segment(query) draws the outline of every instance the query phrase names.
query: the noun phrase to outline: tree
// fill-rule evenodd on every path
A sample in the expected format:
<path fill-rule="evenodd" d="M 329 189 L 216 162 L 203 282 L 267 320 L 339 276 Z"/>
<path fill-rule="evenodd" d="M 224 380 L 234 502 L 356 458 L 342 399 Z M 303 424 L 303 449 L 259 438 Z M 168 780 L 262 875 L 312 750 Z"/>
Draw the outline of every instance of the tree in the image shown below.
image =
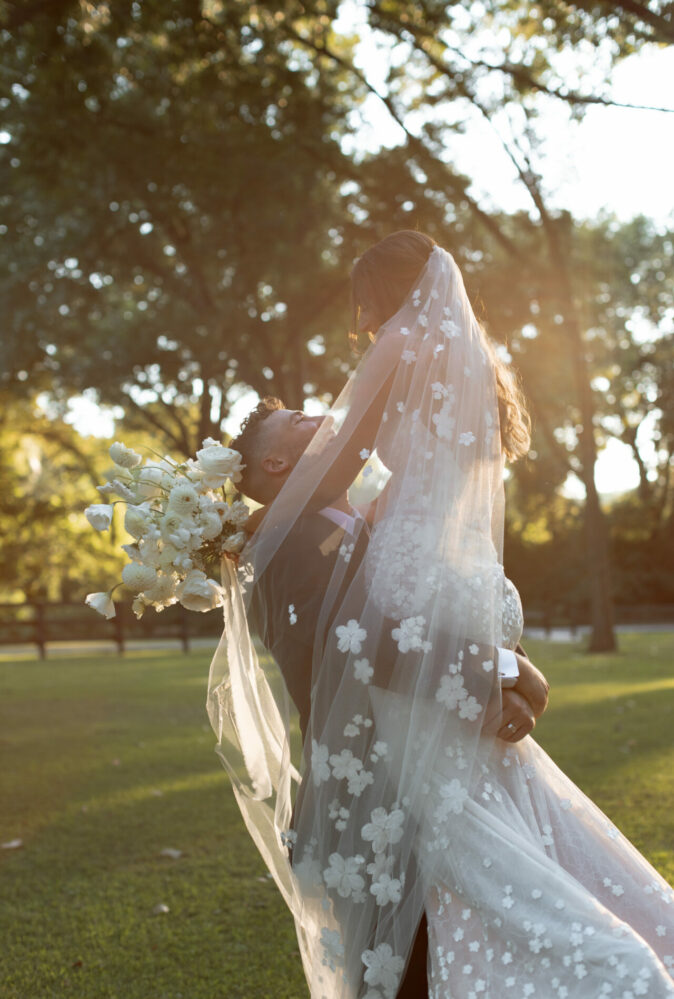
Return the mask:
<path fill-rule="evenodd" d="M 88 503 L 100 501 L 95 489 L 102 479 L 102 472 L 109 460 L 96 439 L 83 440 L 70 425 L 49 417 L 31 401 L 21 403 L 2 392 L 2 416 L 0 420 L 0 528 L 3 540 L 0 549 L 0 599 L 8 601 L 80 600 L 88 589 L 98 589 L 102 578 L 115 579 L 125 559 L 118 547 L 121 525 L 115 521 L 111 536 L 96 533 L 86 521 L 82 511 Z"/>
<path fill-rule="evenodd" d="M 339 70 L 316 77 L 310 60 L 290 46 L 279 46 L 273 23 L 250 4 L 226 5 L 214 21 L 192 0 L 169 3 L 35 5 L 31 18 L 9 13 L 2 46 L 5 74 L 16 81 L 4 100 L 8 142 L 2 150 L 5 297 L 12 320 L 1 352 L 4 384 L 27 377 L 59 400 L 93 385 L 102 401 L 123 406 L 128 419 L 181 453 L 190 453 L 204 436 L 218 432 L 230 403 L 229 388 L 243 384 L 263 393 L 275 392 L 296 406 L 319 385 L 328 392 L 343 378 L 342 363 L 330 342 L 321 341 L 329 311 L 345 294 L 344 270 L 335 267 L 335 245 L 350 238 L 348 200 L 340 188 L 352 171 L 339 143 L 347 115 Z"/>
<path fill-rule="evenodd" d="M 538 282 L 547 285 L 547 302 L 564 334 L 566 365 L 572 379 L 576 424 L 575 469 L 585 489 L 587 571 L 591 582 L 592 632 L 590 648 L 597 651 L 614 648 L 608 528 L 593 476 L 600 445 L 596 435 L 597 411 L 592 385 L 592 372 L 573 271 L 575 233 L 572 217 L 552 205 L 544 181 L 544 164 L 537 125 L 542 99 L 565 102 L 576 116 L 591 103 L 611 103 L 604 95 L 567 87 L 556 71 L 556 52 L 585 37 L 607 53 L 607 66 L 634 50 L 642 41 L 671 39 L 671 4 L 625 4 L 609 7 L 604 4 L 564 4 L 493 3 L 471 7 L 428 0 L 412 6 L 390 0 L 368 4 L 370 24 L 407 55 L 392 61 L 385 88 L 378 92 L 381 100 L 403 131 L 420 170 L 435 175 L 448 202 L 467 202 L 491 238 L 514 255 L 521 273 L 530 272 Z M 476 115 L 491 126 L 530 200 L 529 239 L 517 241 L 461 184 L 447 161 L 453 136 L 464 128 L 466 119 Z M 342 56 L 308 38 L 305 44 L 344 65 Z M 504 130 L 503 112 L 516 105 L 519 122 Z M 420 113 L 422 123 L 413 134 L 407 124 L 413 112 Z M 545 400 L 537 407 L 546 423 Z"/>

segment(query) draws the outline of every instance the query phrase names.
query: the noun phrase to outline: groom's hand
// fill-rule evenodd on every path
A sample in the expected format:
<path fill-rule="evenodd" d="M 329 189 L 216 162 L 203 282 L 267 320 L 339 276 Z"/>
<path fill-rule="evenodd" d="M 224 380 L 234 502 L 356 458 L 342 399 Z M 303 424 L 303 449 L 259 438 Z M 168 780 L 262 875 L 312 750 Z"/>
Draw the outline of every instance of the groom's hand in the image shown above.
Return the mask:
<path fill-rule="evenodd" d="M 544 676 L 526 657 L 516 653 L 519 670 L 519 678 L 512 689 L 526 699 L 530 706 L 535 718 L 540 717 L 547 707 L 550 686 Z"/>
<path fill-rule="evenodd" d="M 514 688 L 502 690 L 501 708 L 492 715 L 486 718 L 483 731 L 487 734 L 496 736 L 504 741 L 513 743 L 521 740 L 532 731 L 536 723 L 536 718 L 532 709 L 526 698 L 516 692 Z"/>

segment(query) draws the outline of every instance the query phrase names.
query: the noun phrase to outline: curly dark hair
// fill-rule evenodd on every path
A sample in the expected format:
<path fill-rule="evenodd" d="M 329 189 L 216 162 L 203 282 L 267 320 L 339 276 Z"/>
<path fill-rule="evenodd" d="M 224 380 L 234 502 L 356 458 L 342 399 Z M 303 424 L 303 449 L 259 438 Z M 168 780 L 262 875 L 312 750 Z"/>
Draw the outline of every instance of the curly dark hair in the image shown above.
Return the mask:
<path fill-rule="evenodd" d="M 254 409 L 246 416 L 241 425 L 238 435 L 232 439 L 229 446 L 241 454 L 245 467 L 239 487 L 240 491 L 257 502 L 266 503 L 268 499 L 259 475 L 259 464 L 264 423 L 271 413 L 285 408 L 284 403 L 278 398 L 269 396 L 262 399 Z"/>

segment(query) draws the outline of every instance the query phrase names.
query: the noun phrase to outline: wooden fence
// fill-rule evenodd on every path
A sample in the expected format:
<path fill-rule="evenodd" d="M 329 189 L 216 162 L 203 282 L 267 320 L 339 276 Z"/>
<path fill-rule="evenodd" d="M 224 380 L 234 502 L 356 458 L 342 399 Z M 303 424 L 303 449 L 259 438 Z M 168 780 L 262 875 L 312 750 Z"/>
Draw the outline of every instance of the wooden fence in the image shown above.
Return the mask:
<path fill-rule="evenodd" d="M 116 617 L 108 621 L 92 609 L 79 602 L 27 602 L 0 604 L 0 646 L 34 644 L 37 648 L 40 658 L 46 658 L 48 642 L 113 641 L 119 655 L 124 654 L 127 642 L 146 639 L 171 639 L 179 641 L 183 651 L 189 652 L 191 639 L 199 637 L 219 638 L 223 626 L 222 611 L 218 609 L 202 614 L 191 612 L 178 605 L 168 608 L 159 614 L 149 609 L 139 621 L 133 613 L 130 602 L 116 602 Z"/>
<path fill-rule="evenodd" d="M 170 639 L 179 642 L 183 651 L 189 652 L 191 639 L 202 637 L 217 639 L 223 630 L 222 611 L 218 609 L 202 614 L 188 611 L 177 604 L 158 614 L 149 608 L 139 621 L 132 612 L 130 602 L 116 602 L 116 617 L 109 621 L 80 602 L 25 602 L 21 603 L 0 603 L 0 646 L 34 644 L 41 658 L 46 658 L 49 642 L 78 642 L 113 641 L 120 655 L 124 654 L 127 642 L 148 639 Z M 525 615 L 527 628 L 541 628 L 548 634 L 558 628 L 569 629 L 573 636 L 588 624 L 586 615 L 558 605 L 544 608 L 527 608 Z M 616 606 L 616 622 L 625 625 L 670 624 L 674 629 L 674 605 Z"/>

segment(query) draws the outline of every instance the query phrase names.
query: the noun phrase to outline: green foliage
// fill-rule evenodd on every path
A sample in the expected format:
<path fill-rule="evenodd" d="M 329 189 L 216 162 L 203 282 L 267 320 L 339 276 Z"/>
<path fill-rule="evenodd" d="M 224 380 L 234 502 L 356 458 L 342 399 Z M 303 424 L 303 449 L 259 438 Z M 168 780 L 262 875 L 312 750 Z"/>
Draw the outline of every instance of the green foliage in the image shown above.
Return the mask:
<path fill-rule="evenodd" d="M 93 385 L 103 401 L 122 404 L 129 414 L 186 454 L 218 427 L 228 408 L 227 389 L 242 382 L 262 392 L 276 391 L 298 406 L 317 379 L 317 364 L 306 343 L 322 331 L 321 316 L 345 290 L 343 270 L 335 271 L 334 247 L 349 215 L 339 186 L 349 175 L 349 162 L 338 145 L 354 96 L 340 90 L 340 73 L 325 67 L 318 79 L 311 61 L 279 37 L 274 17 L 250 4 L 214 5 L 211 16 L 188 0 L 167 4 L 53 5 L 5 33 L 2 50 L 6 78 L 17 80 L 6 99 L 5 126 L 13 138 L 0 152 L 6 274 L 3 289 L 12 319 L 3 348 L 2 378 L 28 371 L 61 397 Z M 321 360 L 322 392 L 330 388 L 329 369 Z"/>
<path fill-rule="evenodd" d="M 671 40 L 671 4 L 525 3 L 513 0 L 477 4 L 375 0 L 363 10 L 380 46 L 391 54 L 388 76 L 378 87 L 379 103 L 399 126 L 400 145 L 365 155 L 358 143 L 358 110 L 366 96 L 377 101 L 356 60 L 357 38 L 336 29 L 337 1 L 262 3 L 182 0 L 94 4 L 63 0 L 51 4 L 7 5 L 0 11 L 3 127 L 11 140 L 0 147 L 0 283 L 7 319 L 0 348 L 0 381 L 8 397 L 23 399 L 26 385 L 49 396 L 51 414 L 63 414 L 70 394 L 87 391 L 124 414 L 124 435 L 141 435 L 177 455 L 191 454 L 206 435 L 217 436 L 233 402 L 247 389 L 277 394 L 295 408 L 308 397 L 332 400 L 353 363 L 345 337 L 349 322 L 348 273 L 354 255 L 398 227 L 424 229 L 452 251 L 464 272 L 471 299 L 496 340 L 507 345 L 521 373 L 535 420 L 531 458 L 513 469 L 510 551 L 517 552 L 518 580 L 525 593 L 541 594 L 539 565 L 561 565 L 548 589 L 561 591 L 582 573 L 579 555 L 603 531 L 599 509 L 583 539 L 580 507 L 558 502 L 557 491 L 571 471 L 592 491 L 596 454 L 612 436 L 631 446 L 641 473 L 639 496 L 652 549 L 672 526 L 671 456 L 674 450 L 672 340 L 666 324 L 674 303 L 664 277 L 672 240 L 643 219 L 620 225 L 612 218 L 583 223 L 552 207 L 539 116 L 552 103 L 578 117 L 589 104 L 609 102 L 602 87 L 614 64 L 650 40 Z M 457 140 L 475 120 L 491 129 L 529 198 L 530 210 L 506 214 L 456 169 Z M 50 550 L 61 552 L 51 580 L 89 577 L 73 543 L 66 554 L 56 535 L 72 535 L 67 504 L 25 505 L 18 497 L 29 479 L 6 470 L 22 531 L 7 534 L 6 579 L 36 580 L 38 559 L 25 553 L 31 519 L 51 524 Z M 636 566 L 623 544 L 629 518 L 615 515 L 614 551 Z M 617 590 L 639 595 L 638 569 Z M 648 469 L 649 435 L 657 444 L 655 467 Z"/>
<path fill-rule="evenodd" d="M 1 771 L 0 841 L 22 838 L 23 849 L 1 852 L 4 889 L 0 906 L 4 958 L 0 990 L 7 999 L 82 997 L 245 999 L 255 996 L 301 999 L 307 995 L 292 920 L 250 839 L 216 756 L 204 708 L 208 656 L 147 653 L 126 657 L 84 657 L 44 663 L 1 661 L 2 725 L 6 764 Z M 527 642 L 527 649 L 552 682 L 551 707 L 536 729 L 536 739 L 665 876 L 674 877 L 672 812 L 671 681 L 672 634 L 622 636 L 620 654 L 591 658 L 572 646 Z M 158 855 L 167 846 L 184 852 L 176 861 Z M 152 916 L 154 906 L 168 904 L 169 913 Z"/>
<path fill-rule="evenodd" d="M 2 534 L 0 549 L 0 601 L 81 599 L 88 589 L 99 589 L 102 578 L 115 579 L 124 561 L 123 553 L 118 550 L 120 523 L 114 527 L 112 533 L 99 534 L 90 527 L 83 514 L 84 506 L 101 501 L 96 489 L 103 469 L 110 462 L 98 439 L 83 438 L 61 420 L 48 418 L 34 403 L 20 403 L 4 395 L 3 417 L 0 421 L 0 530 Z"/>

